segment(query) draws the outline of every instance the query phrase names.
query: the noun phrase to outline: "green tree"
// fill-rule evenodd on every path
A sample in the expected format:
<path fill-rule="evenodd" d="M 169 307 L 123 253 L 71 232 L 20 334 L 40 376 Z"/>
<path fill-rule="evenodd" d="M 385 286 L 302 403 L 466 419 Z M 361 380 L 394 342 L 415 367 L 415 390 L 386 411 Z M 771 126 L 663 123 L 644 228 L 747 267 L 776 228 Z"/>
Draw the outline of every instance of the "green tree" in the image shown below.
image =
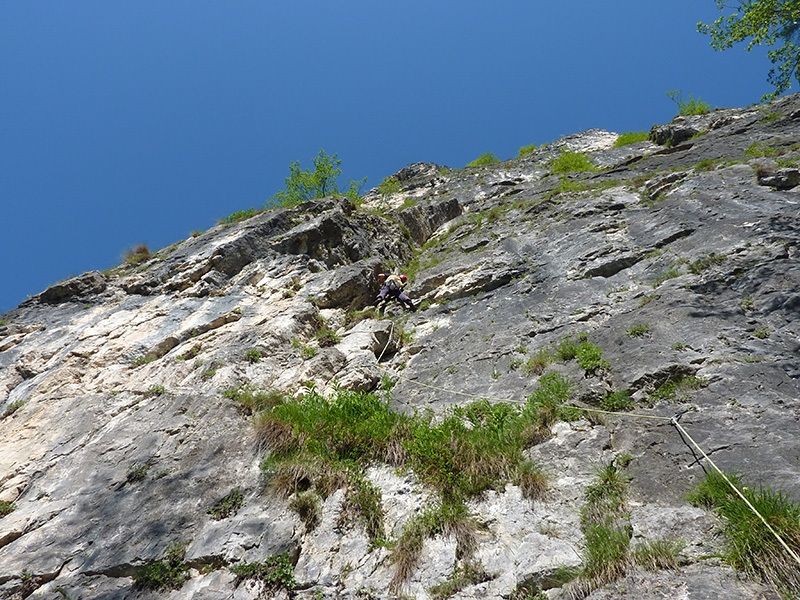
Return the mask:
<path fill-rule="evenodd" d="M 285 179 L 286 188 L 278 192 L 269 200 L 268 205 L 293 206 L 308 200 L 334 195 L 344 195 L 355 201 L 358 197 L 358 193 L 366 178 L 358 181 L 351 180 L 347 191 L 342 192 L 338 187 L 338 179 L 342 172 L 340 167 L 341 161 L 337 154 L 329 155 L 322 148 L 312 162 L 315 169 L 302 169 L 299 161 L 292 162 L 289 167 L 290 176 Z"/>
<path fill-rule="evenodd" d="M 767 79 L 775 88 L 771 94 L 765 94 L 761 100 L 771 100 L 791 88 L 793 75 L 800 82 L 800 74 L 797 69 L 800 59 L 800 0 L 739 0 L 732 14 L 721 16 L 712 23 L 698 23 L 698 32 L 710 35 L 712 47 L 717 50 L 724 50 L 738 43 L 747 41 L 747 51 L 761 44 L 774 48 L 767 53 L 773 65 Z M 717 6 L 721 12 L 727 8 L 729 0 L 716 0 Z"/>

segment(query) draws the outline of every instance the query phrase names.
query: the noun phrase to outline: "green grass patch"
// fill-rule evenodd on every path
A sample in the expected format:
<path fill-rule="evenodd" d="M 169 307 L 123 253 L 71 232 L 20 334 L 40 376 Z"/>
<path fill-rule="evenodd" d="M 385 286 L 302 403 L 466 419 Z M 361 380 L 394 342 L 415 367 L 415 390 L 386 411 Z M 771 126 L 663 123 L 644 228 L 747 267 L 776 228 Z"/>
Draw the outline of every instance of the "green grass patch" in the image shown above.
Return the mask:
<path fill-rule="evenodd" d="M 758 339 L 766 339 L 770 336 L 771 332 L 769 328 L 759 328 L 754 331 L 752 335 Z"/>
<path fill-rule="evenodd" d="M 467 168 L 472 167 L 490 165 L 495 164 L 501 162 L 492 152 L 488 152 L 482 154 L 477 158 L 466 165 Z"/>
<path fill-rule="evenodd" d="M 228 225 L 240 222 L 246 220 L 255 216 L 263 211 L 253 208 L 249 208 L 249 209 L 237 211 L 220 220 L 219 223 L 222 224 L 228 224 Z"/>
<path fill-rule="evenodd" d="M 696 260 L 688 264 L 689 271 L 693 274 L 699 274 L 712 266 L 720 264 L 725 260 L 725 255 L 718 255 L 714 253 L 710 253 L 705 257 Z"/>
<path fill-rule="evenodd" d="M 257 362 L 262 359 L 264 355 L 262 351 L 256 348 L 251 348 L 244 353 L 244 357 L 246 361 L 252 364 Z"/>
<path fill-rule="evenodd" d="M 291 592 L 297 586 L 294 576 L 294 566 L 290 561 L 288 553 L 283 553 L 268 556 L 264 561 L 238 564 L 229 568 L 236 576 L 234 585 L 237 586 L 245 580 L 259 581 L 264 588 L 261 593 L 272 598 L 278 591 L 285 590 Z"/>
<path fill-rule="evenodd" d="M 221 520 L 235 515 L 244 503 L 244 496 L 239 488 L 235 488 L 215 503 L 207 512 L 216 520 Z"/>
<path fill-rule="evenodd" d="M 8 501 L 0 501 L 0 519 L 6 516 L 12 512 L 16 509 L 16 505 L 12 502 Z"/>
<path fill-rule="evenodd" d="M 685 545 L 681 540 L 650 540 L 640 544 L 633 550 L 632 559 L 635 564 L 647 570 L 653 571 L 664 570 L 677 570 L 680 565 L 680 560 L 679 556 Z"/>
<path fill-rule="evenodd" d="M 550 171 L 555 174 L 564 174 L 578 172 L 594 172 L 599 170 L 591 161 L 588 155 L 589 154 L 564 150 L 559 156 L 551 160 L 549 164 Z"/>
<path fill-rule="evenodd" d="M 24 406 L 25 402 L 24 400 L 18 400 L 8 404 L 0 417 L 0 419 L 4 419 L 7 417 L 12 415 Z"/>
<path fill-rule="evenodd" d="M 518 152 L 517 158 L 521 158 L 528 155 L 532 153 L 536 150 L 537 146 L 536 144 L 529 144 L 531 145 L 521 146 Z"/>
<path fill-rule="evenodd" d="M 289 508 L 296 512 L 305 525 L 307 530 L 312 530 L 318 525 L 321 520 L 322 514 L 322 504 L 319 495 L 315 492 L 311 490 L 296 493 L 290 501 Z"/>
<path fill-rule="evenodd" d="M 345 490 L 344 522 L 359 521 L 373 545 L 386 545 L 380 491 L 366 478 L 365 469 L 369 464 L 380 463 L 411 469 L 420 482 L 435 492 L 439 502 L 425 510 L 417 520 L 412 521 L 394 546 L 397 573 L 403 574 L 417 560 L 396 558 L 421 546 L 418 537 L 442 532 L 459 536 L 475 527 L 466 512 L 465 502 L 490 489 L 501 489 L 510 482 L 519 486 L 527 498 L 540 498 L 547 488 L 547 477 L 540 468 L 525 459 L 524 449 L 550 436 L 549 428 L 556 420 L 574 420 L 581 416 L 581 409 L 565 406 L 571 395 L 570 383 L 558 373 L 547 373 L 540 378 L 538 387 L 523 406 L 506 403 L 493 404 L 485 400 L 454 408 L 437 421 L 429 413 L 409 415 L 390 410 L 387 397 L 375 393 L 340 391 L 334 398 L 325 398 L 312 389 L 300 398 L 285 397 L 280 401 L 261 410 L 255 417 L 259 449 L 269 451 L 261 465 L 264 476 L 279 492 L 292 497 L 302 518 L 310 523 L 316 519 L 311 494 L 323 498 L 339 487 Z"/>
<path fill-rule="evenodd" d="M 556 359 L 556 356 L 550 348 L 541 348 L 526 360 L 523 365 L 523 371 L 528 375 L 540 375 L 545 371 L 546 367 L 553 363 Z"/>
<path fill-rule="evenodd" d="M 463 589 L 472 585 L 476 585 L 494 579 L 495 575 L 487 573 L 482 564 L 468 562 L 461 566 L 457 566 L 447 580 L 430 588 L 431 597 L 435 600 L 444 600 L 451 597 Z"/>
<path fill-rule="evenodd" d="M 425 539 L 440 535 L 455 538 L 457 545 L 457 555 L 468 556 L 477 545 L 476 534 L 478 527 L 476 521 L 470 516 L 466 507 L 462 504 L 439 503 L 428 507 L 410 519 L 403 529 L 402 533 L 392 549 L 392 560 L 395 566 L 395 572 L 390 583 L 390 590 L 397 593 L 417 566 Z"/>
<path fill-rule="evenodd" d="M 616 411 L 629 411 L 635 407 L 635 403 L 631 397 L 628 390 L 619 390 L 621 391 L 607 393 L 602 399 L 599 406 L 604 410 L 615 412 Z"/>
<path fill-rule="evenodd" d="M 777 149 L 762 142 L 757 142 L 750 145 L 744 152 L 745 159 L 746 158 L 777 157 L 782 153 Z"/>
<path fill-rule="evenodd" d="M 264 410 L 268 410 L 284 401 L 285 393 L 275 390 L 263 390 L 250 386 L 241 386 L 238 388 L 228 389 L 222 392 L 223 397 L 234 400 L 239 403 L 247 414 L 254 414 Z"/>
<path fill-rule="evenodd" d="M 186 549 L 184 544 L 171 543 L 167 548 L 162 559 L 151 562 L 139 569 L 134 578 L 134 586 L 141 589 L 160 591 L 180 589 L 189 578 L 189 566 L 184 561 Z"/>
<path fill-rule="evenodd" d="M 661 272 L 651 284 L 653 288 L 656 288 L 666 281 L 670 279 L 679 277 L 681 273 L 679 269 L 675 267 L 671 267 Z"/>
<path fill-rule="evenodd" d="M 651 302 L 660 299 L 660 295 L 654 294 L 650 294 L 642 297 L 639 302 L 638 308 L 645 306 Z"/>
<path fill-rule="evenodd" d="M 726 542 L 724 558 L 731 566 L 756 580 L 770 584 L 786 597 L 800 597 L 800 567 L 782 545 L 718 472 L 711 472 L 689 494 L 688 499 L 692 504 L 706 508 L 716 513 L 723 521 L 723 530 Z M 796 554 L 800 555 L 800 505 L 791 501 L 787 496 L 764 487 L 747 487 L 739 474 L 727 474 L 728 478 Z"/>
<path fill-rule="evenodd" d="M 632 325 L 627 331 L 626 334 L 630 337 L 645 337 L 650 335 L 650 326 L 646 323 Z"/>
<path fill-rule="evenodd" d="M 673 400 L 679 397 L 685 400 L 688 396 L 688 391 L 701 389 L 708 386 L 708 380 L 704 378 L 693 375 L 677 375 L 669 379 L 658 387 L 648 398 L 648 402 L 652 404 L 661 400 Z"/>
<path fill-rule="evenodd" d="M 640 142 L 647 141 L 649 138 L 649 133 L 646 131 L 639 131 L 633 132 L 624 132 L 620 134 L 615 141 L 613 147 L 618 148 Z"/>
<path fill-rule="evenodd" d="M 579 343 L 576 353 L 576 358 L 580 367 L 589 375 L 595 374 L 596 372 L 610 367 L 610 362 L 603 357 L 602 349 L 589 341 Z"/>

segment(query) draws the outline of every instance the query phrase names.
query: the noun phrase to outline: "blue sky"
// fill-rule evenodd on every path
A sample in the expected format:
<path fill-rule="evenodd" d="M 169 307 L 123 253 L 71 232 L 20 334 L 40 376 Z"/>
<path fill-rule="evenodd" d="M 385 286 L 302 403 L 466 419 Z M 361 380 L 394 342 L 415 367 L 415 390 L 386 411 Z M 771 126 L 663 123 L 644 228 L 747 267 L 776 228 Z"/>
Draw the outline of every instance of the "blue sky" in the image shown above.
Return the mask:
<path fill-rule="evenodd" d="M 345 179 L 368 178 L 364 191 L 411 162 L 431 161 L 457 169 L 489 150 L 502 159 L 516 156 L 519 147 L 595 127 L 616 131 L 639 131 L 670 120 L 678 108 L 665 94 L 676 88 L 719 107 L 749 106 L 768 91 L 766 49 L 714 51 L 695 25 L 719 16 L 714 0 L 645 0 L 518 2 L 346 0 L 342 2 L 243 0 L 238 2 L 145 0 L 45 2 L 30 0 L 5 0 L 0 17 L 0 313 L 62 279 L 119 264 L 125 249 L 144 242 L 154 251 L 208 228 L 234 211 L 260 206 L 284 185 L 290 163 L 297 159 L 305 169 L 321 148 L 340 157 Z"/>

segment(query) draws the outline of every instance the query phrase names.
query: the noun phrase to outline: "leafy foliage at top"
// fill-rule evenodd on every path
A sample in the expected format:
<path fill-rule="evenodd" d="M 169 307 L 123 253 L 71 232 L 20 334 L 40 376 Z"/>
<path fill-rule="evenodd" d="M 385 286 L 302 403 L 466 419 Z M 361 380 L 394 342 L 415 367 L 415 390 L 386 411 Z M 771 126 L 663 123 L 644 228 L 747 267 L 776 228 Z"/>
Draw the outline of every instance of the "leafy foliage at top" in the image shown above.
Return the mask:
<path fill-rule="evenodd" d="M 491 151 L 486 153 L 482 154 L 477 158 L 466 165 L 466 167 L 471 167 L 487 165 L 495 164 L 501 161 Z"/>
<path fill-rule="evenodd" d="M 322 148 L 312 162 L 314 166 L 313 170 L 301 168 L 299 161 L 292 162 L 289 167 L 291 175 L 285 179 L 286 189 L 277 192 L 267 204 L 287 207 L 296 205 L 312 199 L 342 194 L 355 201 L 358 197 L 358 191 L 367 178 L 357 181 L 350 180 L 348 189 L 343 192 L 338 187 L 338 180 L 342 172 L 340 167 L 341 161 L 336 154 L 328 155 Z"/>
<path fill-rule="evenodd" d="M 710 104 L 698 98 L 694 98 L 690 93 L 688 100 L 684 98 L 680 90 L 671 90 L 667 92 L 667 96 L 677 104 L 679 110 L 678 115 L 683 116 L 700 115 L 707 114 L 713 108 Z"/>
<path fill-rule="evenodd" d="M 737 3 L 732 14 L 721 16 L 712 23 L 698 23 L 698 31 L 711 37 L 711 46 L 717 50 L 723 50 L 742 42 L 747 42 L 746 51 L 762 44 L 773 48 L 767 53 L 773 65 L 768 75 L 768 82 L 775 87 L 771 94 L 767 94 L 761 99 L 768 100 L 773 99 L 791 87 L 793 78 L 800 80 L 797 67 L 800 62 L 800 0 L 746 0 Z M 725 10 L 728 4 L 727 0 L 715 0 L 719 11 Z"/>

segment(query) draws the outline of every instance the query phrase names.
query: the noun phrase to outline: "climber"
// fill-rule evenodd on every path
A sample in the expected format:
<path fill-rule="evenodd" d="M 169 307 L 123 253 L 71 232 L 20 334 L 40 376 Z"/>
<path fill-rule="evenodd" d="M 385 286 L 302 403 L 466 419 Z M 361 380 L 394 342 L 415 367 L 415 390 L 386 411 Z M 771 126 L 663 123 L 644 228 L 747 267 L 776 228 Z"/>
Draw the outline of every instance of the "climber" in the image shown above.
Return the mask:
<path fill-rule="evenodd" d="M 374 300 L 374 304 L 380 306 L 381 303 L 387 302 L 392 299 L 396 299 L 401 305 L 413 311 L 417 309 L 412 300 L 402 291 L 407 281 L 407 276 L 404 274 L 398 275 L 394 274 L 388 275 L 380 272 L 378 279 L 381 288 L 379 293 Z"/>

